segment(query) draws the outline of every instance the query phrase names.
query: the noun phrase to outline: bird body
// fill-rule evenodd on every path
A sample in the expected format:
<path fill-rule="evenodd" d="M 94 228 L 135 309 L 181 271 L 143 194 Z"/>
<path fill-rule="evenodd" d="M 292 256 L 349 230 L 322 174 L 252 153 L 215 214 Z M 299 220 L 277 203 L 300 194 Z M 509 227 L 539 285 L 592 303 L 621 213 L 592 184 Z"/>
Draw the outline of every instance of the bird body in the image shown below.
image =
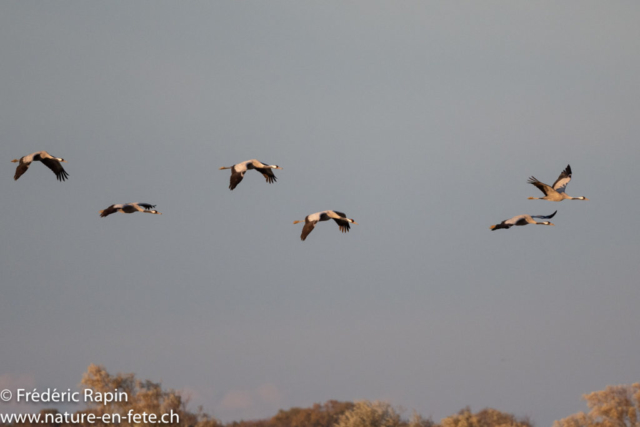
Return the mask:
<path fill-rule="evenodd" d="M 347 218 L 344 213 L 332 210 L 327 210 L 308 215 L 304 220 L 305 224 L 302 231 L 301 238 L 304 241 L 319 221 L 326 221 L 332 219 L 338 224 L 341 232 L 345 233 L 349 231 L 351 223 L 358 225 L 353 219 Z M 294 224 L 300 223 L 304 221 L 294 221 Z"/>
<path fill-rule="evenodd" d="M 232 190 L 241 182 L 247 170 L 253 169 L 261 173 L 269 184 L 273 183 L 277 181 L 277 177 L 273 174 L 272 169 L 283 169 L 277 165 L 272 165 L 261 162 L 256 159 L 251 159 L 234 165 L 230 167 L 221 167 L 220 170 L 227 169 L 231 169 L 231 175 L 229 188 Z"/>
<path fill-rule="evenodd" d="M 553 214 L 544 216 L 545 215 L 527 215 L 527 214 L 515 216 L 509 219 L 503 221 L 499 224 L 494 225 L 490 226 L 490 230 L 504 229 L 508 229 L 514 226 L 523 226 L 528 224 L 547 225 L 553 226 L 556 225 L 548 221 L 541 222 L 537 222 L 532 218 L 549 219 L 555 216 L 557 212 L 556 210 Z"/>
<path fill-rule="evenodd" d="M 44 164 L 55 173 L 57 180 L 62 181 L 66 180 L 68 178 L 68 174 L 64 169 L 60 163 L 67 161 L 63 159 L 55 157 L 44 151 L 39 151 L 22 157 L 23 158 L 11 160 L 15 163 L 19 163 L 14 176 L 14 180 L 18 180 L 28 169 L 30 165 L 33 161 L 39 161 Z"/>
<path fill-rule="evenodd" d="M 105 217 L 113 213 L 118 212 L 126 213 L 128 214 L 136 212 L 141 212 L 161 215 L 161 213 L 152 209 L 156 206 L 146 203 L 127 203 L 125 204 L 114 204 L 105 209 L 100 211 L 100 217 Z"/>
<path fill-rule="evenodd" d="M 590 200 L 583 196 L 577 197 L 572 197 L 566 194 L 565 190 L 572 177 L 572 173 L 570 165 L 568 165 L 559 176 L 555 183 L 551 186 L 541 182 L 532 176 L 529 178 L 528 183 L 532 184 L 542 191 L 546 195 L 541 198 L 529 197 L 530 200 L 537 199 L 559 202 L 563 200 Z"/>

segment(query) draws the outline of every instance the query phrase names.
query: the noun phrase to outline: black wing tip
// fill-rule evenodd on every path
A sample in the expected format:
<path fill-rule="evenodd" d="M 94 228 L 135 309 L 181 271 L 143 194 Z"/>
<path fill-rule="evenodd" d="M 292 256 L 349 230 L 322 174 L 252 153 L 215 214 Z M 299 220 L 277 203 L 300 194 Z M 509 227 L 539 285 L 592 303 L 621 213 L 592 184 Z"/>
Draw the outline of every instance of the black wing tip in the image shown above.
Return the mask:
<path fill-rule="evenodd" d="M 491 231 L 493 231 L 501 229 L 508 229 L 513 226 L 510 224 L 505 224 L 506 219 L 505 221 L 502 222 L 498 224 L 496 224 L 490 227 Z"/>

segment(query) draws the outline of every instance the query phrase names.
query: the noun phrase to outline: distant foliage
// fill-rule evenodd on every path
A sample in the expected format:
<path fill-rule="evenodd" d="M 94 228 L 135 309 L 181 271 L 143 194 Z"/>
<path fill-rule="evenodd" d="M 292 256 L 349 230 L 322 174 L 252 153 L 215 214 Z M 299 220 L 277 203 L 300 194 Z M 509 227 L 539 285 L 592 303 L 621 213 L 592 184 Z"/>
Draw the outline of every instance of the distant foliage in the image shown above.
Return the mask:
<path fill-rule="evenodd" d="M 511 414 L 488 408 L 474 414 L 468 407 L 453 415 L 442 419 L 440 424 L 424 418 L 414 411 L 409 420 L 401 418 L 402 411 L 385 402 L 363 400 L 355 403 L 332 400 L 306 408 L 296 407 L 280 411 L 272 417 L 267 419 L 223 423 L 203 412 L 201 407 L 197 412 L 191 412 L 186 409 L 188 402 L 176 391 L 171 389 L 163 390 L 161 384 L 137 379 L 134 374 L 109 374 L 104 367 L 91 364 L 83 376 L 81 384 L 84 388 L 102 393 L 120 391 L 127 392 L 127 398 L 105 404 L 101 402 L 87 402 L 87 407 L 73 414 L 122 414 L 122 423 L 91 423 L 67 424 L 63 423 L 13 424 L 6 427 L 114 427 L 152 426 L 185 427 L 534 427 L 527 418 L 517 418 Z M 632 385 L 608 386 L 605 390 L 593 392 L 583 396 L 590 410 L 588 413 L 581 412 L 555 422 L 553 427 L 640 427 L 640 382 Z M 124 416 L 131 411 L 136 414 L 155 414 L 159 417 L 172 411 L 179 415 L 179 422 L 173 424 L 127 423 Z M 61 415 L 57 409 L 44 409 L 40 411 L 43 421 L 45 415 Z"/>
<path fill-rule="evenodd" d="M 630 385 L 607 386 L 605 390 L 590 393 L 583 396 L 587 403 L 587 405 L 590 409 L 589 413 L 581 412 L 561 420 L 554 423 L 554 427 L 636 427 L 640 426 L 640 382 Z"/>
<path fill-rule="evenodd" d="M 181 396 L 175 390 L 162 390 L 161 384 L 137 379 L 134 374 L 122 374 L 112 375 L 107 372 L 104 367 L 91 364 L 82 379 L 81 385 L 99 393 L 112 392 L 116 389 L 127 393 L 128 397 L 126 401 L 112 402 L 105 405 L 101 403 L 87 403 L 88 407 L 87 412 L 92 412 L 97 415 L 118 413 L 124 416 L 131 410 L 137 414 L 154 414 L 158 417 L 173 412 L 179 415 L 180 423 L 172 424 L 162 424 L 167 427 L 185 425 L 185 420 L 197 425 L 199 421 L 195 415 L 187 412 Z M 119 426 L 126 427 L 140 424 L 122 422 Z M 103 424 L 95 423 L 96 427 Z"/>
<path fill-rule="evenodd" d="M 424 418 L 414 410 L 411 418 L 408 424 L 408 427 L 436 427 L 436 424 L 430 419 L 426 419 Z"/>
<path fill-rule="evenodd" d="M 474 414 L 467 407 L 455 415 L 443 419 L 440 427 L 534 427 L 527 419 L 517 419 L 514 415 L 502 412 L 495 409 L 488 408 Z"/>
<path fill-rule="evenodd" d="M 94 423 L 74 424 L 49 424 L 39 423 L 32 426 L 62 427 L 94 427 L 107 426 L 112 427 L 116 424 L 120 427 L 147 426 L 161 426 L 173 427 L 177 426 L 200 427 L 223 427 L 220 423 L 201 411 L 193 413 L 186 410 L 186 405 L 179 393 L 173 390 L 163 390 L 160 383 L 136 379 L 134 374 L 123 374 L 111 375 L 103 367 L 91 364 L 83 376 L 81 384 L 85 388 L 101 393 L 112 392 L 116 389 L 127 393 L 127 399 L 122 399 L 105 404 L 101 402 L 87 402 L 87 408 L 74 414 L 92 413 L 99 417 L 105 414 L 120 414 L 123 422 L 117 423 L 104 423 L 100 421 Z M 172 411 L 179 415 L 179 423 L 170 424 L 148 423 L 127 423 L 124 416 L 131 410 L 136 414 L 155 414 L 159 417 Z M 46 409 L 39 412 L 44 420 L 45 413 L 60 414 L 56 409 Z M 14 426 L 32 427 L 30 423 L 23 423 Z"/>
<path fill-rule="evenodd" d="M 286 410 L 280 410 L 276 415 L 269 419 L 263 420 L 246 421 L 234 422 L 227 424 L 227 427 L 333 427 L 336 423 L 341 415 L 353 408 L 354 404 L 350 402 L 340 402 L 335 400 L 331 400 L 323 404 L 315 404 L 309 408 L 300 408 L 296 407 Z"/>
<path fill-rule="evenodd" d="M 403 427 L 407 425 L 403 422 L 400 415 L 389 403 L 378 401 L 371 402 L 365 400 L 356 402 L 354 407 L 350 410 L 346 412 L 340 417 L 336 427 Z"/>
<path fill-rule="evenodd" d="M 281 410 L 271 420 L 272 426 L 285 427 L 332 427 L 338 420 L 341 415 L 353 408 L 353 403 L 349 402 L 342 402 L 331 400 L 322 405 L 316 403 L 310 408 L 293 408 L 287 411 Z"/>

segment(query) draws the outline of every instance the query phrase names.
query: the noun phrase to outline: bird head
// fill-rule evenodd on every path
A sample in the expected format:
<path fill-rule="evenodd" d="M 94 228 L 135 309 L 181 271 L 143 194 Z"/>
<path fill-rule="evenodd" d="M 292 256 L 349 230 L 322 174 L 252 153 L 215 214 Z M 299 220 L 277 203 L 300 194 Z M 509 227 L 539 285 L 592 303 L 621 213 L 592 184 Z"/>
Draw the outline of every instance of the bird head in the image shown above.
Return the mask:
<path fill-rule="evenodd" d="M 349 222 L 355 224 L 355 225 L 359 225 L 356 221 L 352 219 L 348 219 Z"/>
<path fill-rule="evenodd" d="M 538 224 L 547 225 L 554 226 L 556 225 L 548 221 L 543 222 Z"/>
<path fill-rule="evenodd" d="M 64 159 L 62 158 L 56 158 L 57 161 L 66 163 L 68 162 Z"/>
<path fill-rule="evenodd" d="M 277 165 L 271 165 L 270 167 L 274 169 L 277 169 L 282 170 L 283 168 Z"/>

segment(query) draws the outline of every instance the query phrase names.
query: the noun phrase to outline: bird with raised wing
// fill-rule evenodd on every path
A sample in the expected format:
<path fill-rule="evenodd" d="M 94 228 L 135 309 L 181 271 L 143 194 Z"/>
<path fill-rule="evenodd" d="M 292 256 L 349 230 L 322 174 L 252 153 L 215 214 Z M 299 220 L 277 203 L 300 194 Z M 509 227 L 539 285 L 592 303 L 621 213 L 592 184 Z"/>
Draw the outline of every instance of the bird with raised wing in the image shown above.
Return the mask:
<path fill-rule="evenodd" d="M 583 196 L 577 197 L 572 197 L 566 194 L 565 190 L 572 177 L 572 172 L 569 164 L 562 172 L 552 186 L 546 184 L 541 182 L 534 177 L 533 176 L 529 178 L 528 183 L 532 184 L 542 191 L 546 195 L 541 198 L 529 197 L 528 200 L 538 199 L 559 202 L 566 199 L 569 200 L 590 200 Z"/>
<path fill-rule="evenodd" d="M 277 181 L 276 177 L 273 173 L 272 169 L 283 169 L 280 166 L 267 164 L 259 161 L 255 159 L 251 159 L 234 165 L 229 167 L 220 167 L 218 170 L 231 169 L 231 173 L 229 189 L 232 190 L 242 181 L 247 170 L 255 170 L 262 174 L 265 178 L 267 183 L 273 183 Z"/>
<path fill-rule="evenodd" d="M 304 220 L 305 224 L 302 229 L 301 240 L 304 241 L 314 228 L 319 221 L 326 221 L 332 219 L 338 224 L 341 232 L 345 233 L 349 231 L 351 223 L 358 225 L 358 223 L 352 219 L 346 217 L 344 213 L 332 210 L 323 211 L 308 215 Z M 294 225 L 303 222 L 302 220 L 294 221 Z"/>
<path fill-rule="evenodd" d="M 514 226 L 523 226 L 528 224 L 547 225 L 553 226 L 556 225 L 548 221 L 541 222 L 537 222 L 532 218 L 546 219 L 550 219 L 554 217 L 557 212 L 557 209 L 553 214 L 549 215 L 519 215 L 503 221 L 499 224 L 494 225 L 490 226 L 490 230 L 504 229 L 508 229 Z"/>
<path fill-rule="evenodd" d="M 157 205 L 153 205 L 146 203 L 128 203 L 124 204 L 114 204 L 103 210 L 99 211 L 101 217 L 105 217 L 113 213 L 118 212 L 126 213 L 128 214 L 136 212 L 140 212 L 161 215 L 161 213 L 153 209 Z"/>
<path fill-rule="evenodd" d="M 14 180 L 17 180 L 26 172 L 33 161 L 39 161 L 44 164 L 53 171 L 59 181 L 63 181 L 68 178 L 68 174 L 64 169 L 60 163 L 67 161 L 62 158 L 55 157 L 44 151 L 39 151 L 25 156 L 21 158 L 12 160 L 13 163 L 19 163 L 14 176 Z"/>

